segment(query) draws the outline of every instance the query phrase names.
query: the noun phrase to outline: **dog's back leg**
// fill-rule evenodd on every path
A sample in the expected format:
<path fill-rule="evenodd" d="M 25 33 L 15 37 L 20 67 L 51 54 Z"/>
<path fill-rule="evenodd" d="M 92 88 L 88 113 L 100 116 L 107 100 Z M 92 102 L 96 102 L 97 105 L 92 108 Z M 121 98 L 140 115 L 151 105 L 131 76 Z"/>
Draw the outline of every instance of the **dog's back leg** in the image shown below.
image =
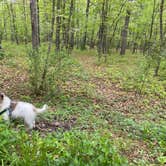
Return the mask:
<path fill-rule="evenodd" d="M 29 130 L 33 129 L 34 125 L 34 120 L 30 119 L 24 119 L 24 122 L 28 129 L 31 129 Z"/>

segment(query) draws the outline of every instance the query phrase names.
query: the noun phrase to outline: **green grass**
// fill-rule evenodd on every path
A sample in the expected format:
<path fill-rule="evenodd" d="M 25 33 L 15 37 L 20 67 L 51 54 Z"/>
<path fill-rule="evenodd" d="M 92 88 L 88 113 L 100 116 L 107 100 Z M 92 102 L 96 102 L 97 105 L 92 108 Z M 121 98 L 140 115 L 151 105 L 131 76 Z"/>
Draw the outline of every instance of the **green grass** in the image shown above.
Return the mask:
<path fill-rule="evenodd" d="M 0 75 L 0 84 L 6 92 L 14 98 L 17 98 L 25 101 L 34 103 L 35 105 L 40 106 L 46 102 L 50 107 L 48 112 L 39 116 L 37 120 L 39 124 L 47 121 L 51 123 L 62 122 L 68 124 L 72 118 L 76 119 L 75 125 L 71 125 L 70 130 L 65 130 L 61 127 L 56 128 L 54 132 L 47 131 L 43 132 L 34 130 L 32 133 L 27 133 L 22 125 L 14 123 L 6 124 L 0 118 L 0 165 L 49 165 L 96 166 L 102 166 L 111 165 L 115 166 L 132 165 L 165 165 L 166 143 L 165 100 L 164 67 L 165 61 L 162 62 L 160 73 L 160 77 L 153 78 L 153 65 L 150 69 L 144 84 L 142 91 L 147 96 L 142 96 L 135 100 L 135 95 L 133 98 L 133 92 L 139 91 L 142 75 L 146 68 L 147 60 L 140 54 L 132 55 L 128 52 L 126 56 L 122 57 L 115 53 L 109 57 L 107 63 L 98 62 L 96 55 L 96 51 L 81 51 L 75 50 L 72 56 L 65 61 L 69 67 L 67 71 L 60 74 L 65 74 L 65 78 L 60 85 L 60 91 L 48 93 L 42 96 L 37 97 L 32 95 L 30 86 L 24 86 L 24 80 L 13 81 L 14 76 L 12 71 L 17 71 L 21 73 L 29 72 L 29 62 L 25 46 L 17 46 L 10 43 L 4 43 L 4 58 L 1 62 L 3 71 Z M 4 85 L 6 79 L 9 80 L 9 86 Z M 4 74 L 6 68 L 11 70 Z M 117 85 L 116 89 L 113 85 Z"/>
<path fill-rule="evenodd" d="M 103 135 L 97 134 L 99 133 L 91 134 L 84 132 L 74 131 L 62 133 L 53 133 L 42 138 L 37 132 L 34 132 L 29 135 L 22 130 L 18 132 L 12 130 L 7 129 L 6 126 L 0 125 L 1 129 L 0 136 L 1 137 L 0 150 L 1 165 L 60 165 L 71 165 L 75 166 L 80 165 L 80 166 L 89 165 L 123 165 L 127 165 L 127 160 L 123 157 L 120 154 L 116 148 L 113 141 L 110 141 L 110 134 Z"/>

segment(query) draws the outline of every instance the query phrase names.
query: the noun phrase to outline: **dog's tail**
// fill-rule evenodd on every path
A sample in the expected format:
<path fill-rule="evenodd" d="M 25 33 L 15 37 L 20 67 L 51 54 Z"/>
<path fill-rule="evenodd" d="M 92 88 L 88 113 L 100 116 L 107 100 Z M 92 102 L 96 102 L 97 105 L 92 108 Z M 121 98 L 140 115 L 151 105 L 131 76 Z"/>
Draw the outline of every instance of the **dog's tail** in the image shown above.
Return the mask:
<path fill-rule="evenodd" d="M 43 113 L 44 112 L 48 109 L 48 105 L 45 104 L 42 108 L 35 108 L 35 112 L 39 113 Z"/>

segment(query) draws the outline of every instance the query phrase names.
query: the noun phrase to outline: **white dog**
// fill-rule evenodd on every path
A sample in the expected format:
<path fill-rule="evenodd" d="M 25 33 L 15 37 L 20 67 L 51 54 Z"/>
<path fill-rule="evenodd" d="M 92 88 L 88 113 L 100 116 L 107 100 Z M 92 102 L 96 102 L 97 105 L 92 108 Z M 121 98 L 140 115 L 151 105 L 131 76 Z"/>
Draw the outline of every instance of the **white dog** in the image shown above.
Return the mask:
<path fill-rule="evenodd" d="M 22 118 L 24 121 L 25 125 L 27 125 L 29 129 L 33 129 L 34 126 L 35 128 L 35 119 L 38 113 L 41 113 L 47 110 L 48 106 L 46 105 L 42 106 L 44 107 L 40 109 L 35 107 L 35 106 L 29 103 L 23 102 L 15 102 L 13 101 L 3 93 L 0 93 L 0 114 L 3 110 L 3 119 L 5 120 L 9 120 L 10 118 L 10 117 L 14 119 L 18 118 Z"/>

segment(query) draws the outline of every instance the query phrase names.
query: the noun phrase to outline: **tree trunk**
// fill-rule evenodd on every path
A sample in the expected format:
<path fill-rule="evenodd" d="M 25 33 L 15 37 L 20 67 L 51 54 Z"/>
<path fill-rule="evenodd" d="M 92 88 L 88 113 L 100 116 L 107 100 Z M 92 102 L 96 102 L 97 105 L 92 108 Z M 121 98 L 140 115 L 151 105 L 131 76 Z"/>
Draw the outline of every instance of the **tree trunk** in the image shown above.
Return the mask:
<path fill-rule="evenodd" d="M 127 43 L 128 28 L 130 20 L 130 16 L 131 14 L 130 10 L 127 10 L 127 14 L 126 14 L 124 27 L 121 33 L 121 48 L 120 55 L 125 55 L 125 54 Z"/>
<path fill-rule="evenodd" d="M 61 5 L 61 0 L 57 0 L 57 9 L 58 13 L 57 11 L 58 14 L 56 18 L 56 51 L 59 52 L 60 50 L 60 34 L 61 20 L 60 14 L 61 12 L 60 13 Z"/>
<path fill-rule="evenodd" d="M 164 0 L 161 0 L 160 9 L 160 39 L 161 47 L 163 44 L 163 12 L 164 4 Z"/>
<path fill-rule="evenodd" d="M 45 85 L 45 81 L 48 69 L 49 62 L 48 64 L 48 62 L 50 54 L 52 44 L 53 40 L 54 25 L 55 23 L 55 0 L 52 0 L 52 14 L 51 27 L 50 32 L 48 38 L 49 43 L 48 48 L 47 57 L 46 57 L 44 69 L 42 75 L 42 79 L 40 89 L 46 89 Z"/>
<path fill-rule="evenodd" d="M 31 67 L 32 73 L 31 79 L 32 81 L 32 85 L 34 89 L 34 92 L 37 96 L 40 92 L 39 89 L 40 85 L 39 82 L 40 84 L 39 78 L 40 80 L 40 72 L 39 68 L 40 64 L 39 57 L 40 59 L 38 50 L 39 48 L 39 28 L 38 13 L 37 0 L 30 0 L 30 7 L 31 19 L 32 35 L 32 47 L 33 49 L 32 56 L 33 54 L 32 59 L 32 69 Z"/>
<path fill-rule="evenodd" d="M 70 49 L 71 43 L 70 44 L 71 40 L 71 30 L 72 32 L 71 25 L 72 18 L 74 6 L 74 0 L 71 0 L 70 6 L 70 10 L 69 14 L 68 23 L 66 30 L 66 43 L 65 41 L 66 45 L 66 49 L 67 49 L 69 53 L 70 51 L 71 47 Z"/>
<path fill-rule="evenodd" d="M 38 24 L 38 34 L 39 44 L 40 46 L 40 20 L 39 7 L 39 0 L 36 1 L 37 5 L 37 10 Z"/>
<path fill-rule="evenodd" d="M 161 0 L 160 7 L 160 53 L 161 55 L 163 44 L 163 12 L 164 4 L 164 0 Z M 161 59 L 160 54 L 158 58 L 157 56 L 157 65 L 155 71 L 155 76 L 158 76 L 158 74 L 160 67 Z"/>
<path fill-rule="evenodd" d="M 13 35 L 16 43 L 19 44 L 18 35 L 16 23 L 16 15 L 13 8 L 13 4 L 11 2 L 10 4 L 11 18 L 12 21 L 13 31 L 14 34 Z"/>
<path fill-rule="evenodd" d="M 110 38 L 110 47 L 112 44 L 112 42 L 114 38 L 118 25 L 118 24 L 120 20 L 120 16 L 123 10 L 123 9 L 125 6 L 128 0 L 127 0 L 123 2 L 117 15 L 115 19 L 114 19 L 112 24 L 111 27 L 113 27 L 113 32 Z"/>
<path fill-rule="evenodd" d="M 1 45 L 2 43 L 3 33 L 4 32 L 0 31 L 0 50 L 2 48 Z"/>
<path fill-rule="evenodd" d="M 39 19 L 38 15 L 37 0 L 30 0 L 30 5 L 31 19 L 32 35 L 32 45 L 33 49 L 37 51 L 39 47 L 39 26 L 38 22 L 39 24 L 38 17 Z"/>
<path fill-rule="evenodd" d="M 98 54 L 100 59 L 101 55 L 101 54 L 105 54 L 105 62 L 106 60 L 106 54 L 108 50 L 106 49 L 108 48 L 107 45 L 108 44 L 107 41 L 107 22 L 108 6 L 108 2 L 107 0 L 103 0 L 102 7 L 101 17 L 101 21 L 98 34 Z"/>
<path fill-rule="evenodd" d="M 62 48 L 65 48 L 66 44 L 66 19 L 64 15 L 62 18 Z M 66 6 L 66 0 L 63 0 L 62 3 L 62 13 L 65 14 Z"/>
<path fill-rule="evenodd" d="M 90 4 L 90 0 L 87 0 L 86 13 L 85 25 L 85 29 L 82 43 L 81 49 L 85 49 L 86 48 L 87 34 L 88 22 L 89 14 Z"/>
<path fill-rule="evenodd" d="M 79 17 L 76 17 L 76 25 L 77 29 L 76 34 L 76 48 L 79 49 L 81 45 L 80 38 L 80 21 Z M 77 2 L 77 7 L 76 12 L 79 13 L 79 6 L 80 0 L 78 4 Z"/>
<path fill-rule="evenodd" d="M 26 45 L 28 42 L 28 30 L 27 25 L 28 27 L 27 22 L 26 9 L 26 4 L 27 4 L 26 0 L 23 0 L 23 10 L 24 24 L 24 41 Z"/>
<path fill-rule="evenodd" d="M 71 27 L 70 38 L 69 49 L 70 53 L 73 49 L 74 47 L 74 37 L 75 31 L 74 33 L 75 23 L 74 13 L 75 11 L 75 0 L 73 1 L 73 5 L 72 5 L 70 10 L 71 10 L 72 19 L 71 20 Z"/>
<path fill-rule="evenodd" d="M 149 36 L 149 42 L 151 40 L 153 32 L 153 28 L 155 15 L 155 10 L 156 4 L 156 0 L 154 0 L 153 11 L 151 21 L 150 31 Z"/>
<path fill-rule="evenodd" d="M 93 49 L 95 46 L 95 37 L 94 39 L 95 33 L 95 28 L 92 27 L 91 35 L 90 42 L 90 49 Z M 95 14 L 93 20 L 93 21 L 94 26 L 97 18 L 97 14 Z"/>
<path fill-rule="evenodd" d="M 52 16 L 51 25 L 51 29 L 49 35 L 49 40 L 48 38 L 49 42 L 48 50 L 47 54 L 50 54 L 51 46 L 52 46 L 53 36 L 54 31 L 55 17 L 55 1 L 57 0 L 52 0 Z"/>
<path fill-rule="evenodd" d="M 6 12 L 4 10 L 5 5 L 3 3 L 3 26 L 4 32 L 3 30 L 4 34 L 3 37 L 6 41 L 8 38 L 6 37 L 8 37 L 7 33 L 8 35 L 7 30 L 7 19 Z"/>

